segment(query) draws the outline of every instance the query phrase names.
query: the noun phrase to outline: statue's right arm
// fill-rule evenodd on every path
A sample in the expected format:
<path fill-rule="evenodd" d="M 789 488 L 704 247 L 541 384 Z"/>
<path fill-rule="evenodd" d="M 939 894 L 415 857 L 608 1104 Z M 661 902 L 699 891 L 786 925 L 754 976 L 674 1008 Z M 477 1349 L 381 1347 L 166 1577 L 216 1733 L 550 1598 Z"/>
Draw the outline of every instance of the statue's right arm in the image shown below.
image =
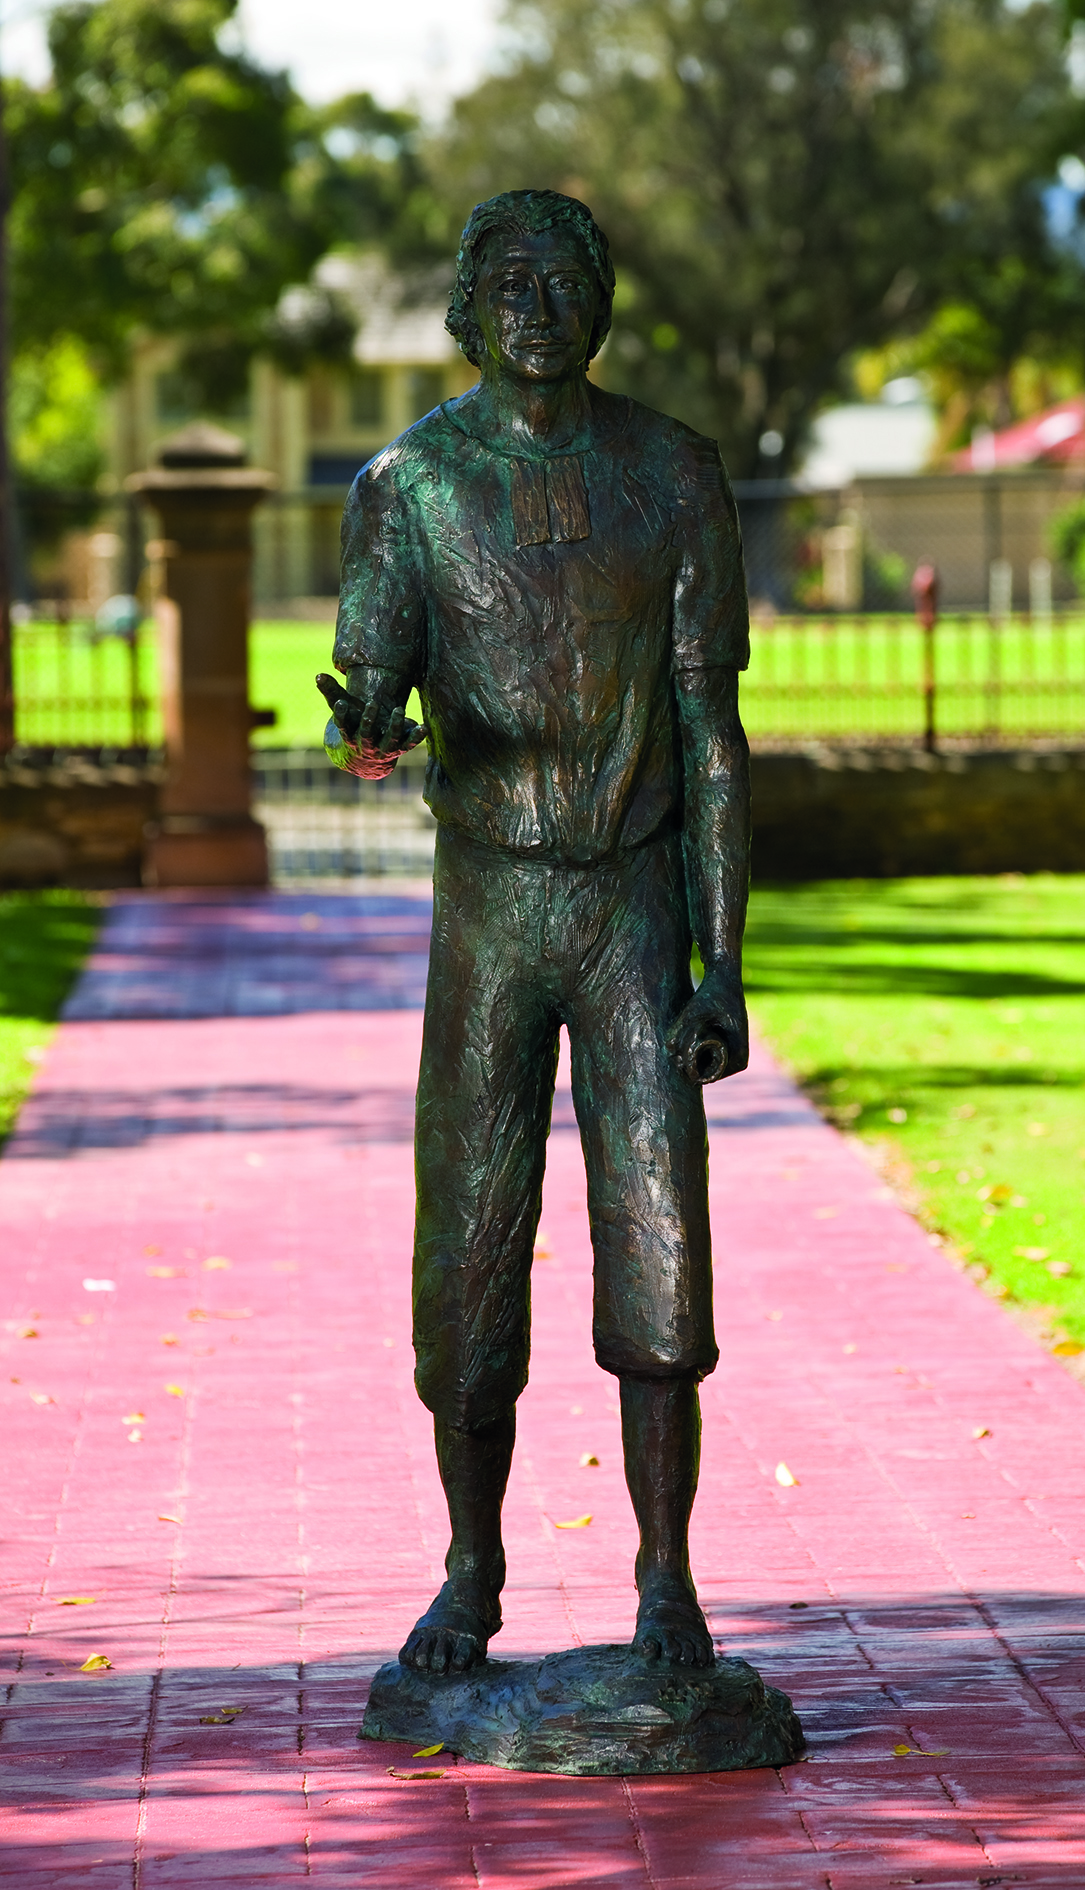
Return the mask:
<path fill-rule="evenodd" d="M 325 673 L 316 682 L 333 714 L 325 732 L 325 750 L 334 764 L 363 778 L 379 779 L 391 772 L 398 758 L 425 738 L 426 729 L 405 715 L 409 692 L 422 681 L 425 615 L 413 507 L 398 487 L 396 462 L 385 457 L 356 480 L 344 511 L 342 534 L 342 577 L 334 656 L 335 667 L 346 677 L 345 684 Z"/>

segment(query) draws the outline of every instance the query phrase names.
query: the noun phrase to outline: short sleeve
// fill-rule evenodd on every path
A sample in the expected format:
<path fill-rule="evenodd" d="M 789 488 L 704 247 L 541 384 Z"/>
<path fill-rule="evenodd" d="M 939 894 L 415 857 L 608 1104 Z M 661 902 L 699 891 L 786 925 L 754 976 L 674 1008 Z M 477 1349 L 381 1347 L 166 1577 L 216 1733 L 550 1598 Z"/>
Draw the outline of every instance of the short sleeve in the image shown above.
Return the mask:
<path fill-rule="evenodd" d="M 676 668 L 687 669 L 728 666 L 741 670 L 749 664 L 749 614 L 737 506 L 715 442 L 695 435 L 683 442 L 679 450 L 678 483 L 678 542 L 680 555 L 673 614 L 673 651 Z"/>
<path fill-rule="evenodd" d="M 340 598 L 333 661 L 342 673 L 362 664 L 390 670 L 416 684 L 421 675 L 425 615 L 418 538 L 411 495 L 404 490 L 392 452 L 381 455 L 357 476 L 343 513 Z"/>

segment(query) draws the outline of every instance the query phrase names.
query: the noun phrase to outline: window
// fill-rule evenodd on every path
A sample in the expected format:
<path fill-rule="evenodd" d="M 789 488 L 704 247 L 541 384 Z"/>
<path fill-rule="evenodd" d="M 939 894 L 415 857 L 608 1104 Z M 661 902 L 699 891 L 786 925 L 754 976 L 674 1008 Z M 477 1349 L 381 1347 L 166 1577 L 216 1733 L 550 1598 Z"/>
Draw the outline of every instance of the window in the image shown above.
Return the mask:
<path fill-rule="evenodd" d="M 444 397 L 445 385 L 445 371 L 440 368 L 416 368 L 408 372 L 408 396 L 411 421 L 417 420 L 437 406 Z"/>
<path fill-rule="evenodd" d="M 379 369 L 361 368 L 352 377 L 350 393 L 350 418 L 353 425 L 360 428 L 371 428 L 380 426 L 383 418 L 384 404 L 383 374 Z"/>

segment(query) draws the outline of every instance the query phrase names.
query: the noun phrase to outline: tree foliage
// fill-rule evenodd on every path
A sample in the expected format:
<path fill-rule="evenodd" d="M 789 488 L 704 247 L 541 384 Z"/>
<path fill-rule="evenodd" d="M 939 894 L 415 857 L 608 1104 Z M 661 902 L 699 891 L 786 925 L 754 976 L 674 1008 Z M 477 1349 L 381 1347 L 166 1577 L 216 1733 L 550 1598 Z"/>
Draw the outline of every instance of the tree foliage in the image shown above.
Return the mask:
<path fill-rule="evenodd" d="M 1083 277 L 1079 259 L 1049 241 L 1042 194 L 1060 155 L 1080 147 L 1085 127 L 1065 71 L 1063 14 L 1042 0 L 1014 12 L 997 0 L 600 0 L 536 0 L 513 11 L 521 29 L 520 56 L 461 104 L 438 159 L 441 188 L 457 211 L 499 189 L 548 184 L 587 198 L 610 237 L 619 275 L 613 339 L 601 364 L 608 380 L 718 436 L 736 475 L 787 469 L 819 404 L 848 388 L 849 364 L 857 354 L 926 324 L 948 304 L 968 311 L 961 346 L 981 340 L 997 371 L 1024 353 L 1083 345 Z"/>
<path fill-rule="evenodd" d="M 268 320 L 286 285 L 304 283 L 317 259 L 335 242 L 385 239 L 409 206 L 424 236 L 424 189 L 409 115 L 381 110 L 367 95 L 353 95 L 320 110 L 302 103 L 284 74 L 265 71 L 234 43 L 235 0 L 65 0 L 49 17 L 52 80 L 42 88 L 9 85 L 7 110 L 14 197 L 11 219 L 12 315 L 16 346 L 46 347 L 62 335 L 78 335 L 106 371 L 121 371 L 134 329 L 168 332 L 187 337 L 186 371 L 207 381 L 209 394 L 244 375 L 253 348 L 278 339 Z M 304 346 L 317 354 L 343 348 L 342 321 L 311 327 Z"/>

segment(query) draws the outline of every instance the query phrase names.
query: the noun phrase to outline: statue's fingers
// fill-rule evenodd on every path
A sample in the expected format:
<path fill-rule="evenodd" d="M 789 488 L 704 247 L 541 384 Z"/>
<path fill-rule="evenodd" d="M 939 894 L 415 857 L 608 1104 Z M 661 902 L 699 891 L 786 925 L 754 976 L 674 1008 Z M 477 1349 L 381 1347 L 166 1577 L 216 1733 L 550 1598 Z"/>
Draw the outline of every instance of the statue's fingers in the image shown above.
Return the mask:
<path fill-rule="evenodd" d="M 406 719 L 404 709 L 393 709 L 378 745 L 382 753 L 393 749 L 400 750 L 403 745 L 403 737 Z"/>

